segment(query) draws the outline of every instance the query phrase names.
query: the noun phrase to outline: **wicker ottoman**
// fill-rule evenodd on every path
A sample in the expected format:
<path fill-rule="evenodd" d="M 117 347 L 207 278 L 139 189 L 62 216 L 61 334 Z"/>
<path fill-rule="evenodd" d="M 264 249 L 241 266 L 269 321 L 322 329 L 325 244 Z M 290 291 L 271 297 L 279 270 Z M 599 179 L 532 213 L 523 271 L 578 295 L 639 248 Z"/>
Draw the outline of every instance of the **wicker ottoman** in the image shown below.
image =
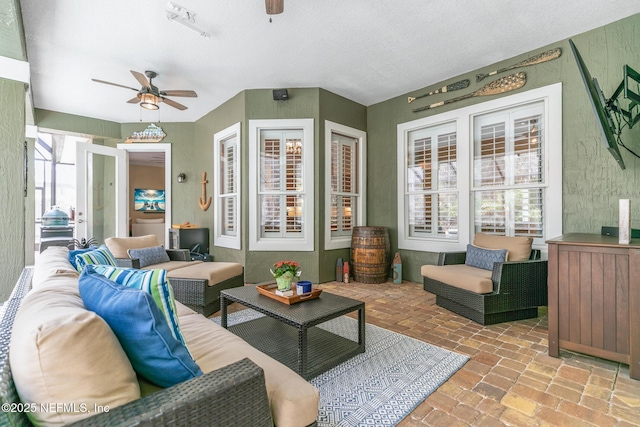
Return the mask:
<path fill-rule="evenodd" d="M 171 282 L 176 300 L 207 317 L 220 309 L 220 291 L 229 288 L 244 286 L 244 270 L 242 265 L 238 263 L 222 262 L 202 262 L 166 272 Z"/>

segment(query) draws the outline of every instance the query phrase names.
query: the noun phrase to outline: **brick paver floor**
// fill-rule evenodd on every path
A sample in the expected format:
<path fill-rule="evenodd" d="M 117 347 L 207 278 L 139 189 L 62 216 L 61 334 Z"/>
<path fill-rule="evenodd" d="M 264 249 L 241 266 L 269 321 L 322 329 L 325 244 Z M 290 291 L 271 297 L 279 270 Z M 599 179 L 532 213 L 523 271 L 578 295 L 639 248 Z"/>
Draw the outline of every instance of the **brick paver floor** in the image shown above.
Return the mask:
<path fill-rule="evenodd" d="M 361 300 L 366 303 L 366 322 L 469 356 L 471 360 L 417 407 L 400 423 L 400 427 L 444 426 L 448 427 L 467 426 L 640 426 L 640 381 L 630 379 L 627 365 L 561 350 L 560 359 L 548 356 L 547 308 L 541 306 L 538 319 L 509 322 L 485 327 L 435 305 L 435 296 L 422 289 L 422 284 L 407 282 L 397 286 L 390 281 L 382 284 L 342 283 L 332 282 L 319 285 L 323 290 Z M 230 312 L 243 308 L 233 303 Z"/>

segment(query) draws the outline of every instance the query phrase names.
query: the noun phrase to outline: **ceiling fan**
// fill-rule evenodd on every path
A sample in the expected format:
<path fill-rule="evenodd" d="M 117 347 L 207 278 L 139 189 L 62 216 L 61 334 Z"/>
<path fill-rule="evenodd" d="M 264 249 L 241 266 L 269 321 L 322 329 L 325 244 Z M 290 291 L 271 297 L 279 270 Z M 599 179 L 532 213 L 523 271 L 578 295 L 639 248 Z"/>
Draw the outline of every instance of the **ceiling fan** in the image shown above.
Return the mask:
<path fill-rule="evenodd" d="M 137 96 L 126 102 L 130 103 L 140 103 L 141 107 L 152 110 L 160 109 L 158 103 L 163 102 L 179 110 L 186 110 L 187 107 L 177 102 L 167 98 L 167 96 L 182 97 L 197 97 L 196 92 L 189 90 L 174 90 L 160 91 L 157 87 L 152 84 L 152 80 L 159 75 L 155 72 L 146 70 L 144 75 L 136 71 L 130 70 L 131 73 L 142 86 L 140 89 L 137 89 L 119 84 L 96 79 L 91 79 L 95 82 L 117 86 L 133 90 L 137 92 Z"/>

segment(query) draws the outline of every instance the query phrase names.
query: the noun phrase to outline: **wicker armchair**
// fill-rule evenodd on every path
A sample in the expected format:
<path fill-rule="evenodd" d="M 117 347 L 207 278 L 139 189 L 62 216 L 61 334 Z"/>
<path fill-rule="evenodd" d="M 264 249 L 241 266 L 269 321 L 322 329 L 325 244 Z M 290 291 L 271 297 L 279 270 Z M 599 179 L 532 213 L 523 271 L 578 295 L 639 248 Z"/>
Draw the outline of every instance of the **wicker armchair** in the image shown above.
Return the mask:
<path fill-rule="evenodd" d="M 270 411 L 263 370 L 248 359 L 243 359 L 235 363 L 121 406 L 73 424 L 75 426 L 256 426 L 272 427 L 273 423 Z M 11 373 L 9 361 L 9 348 L 14 318 L 23 299 L 29 290 L 33 272 L 32 268 L 25 268 L 9 299 L 5 302 L 0 310 L 0 403 L 19 407 L 20 401 Z M 32 425 L 24 412 L 2 410 L 0 414 L 0 426 L 28 426 Z"/>
<path fill-rule="evenodd" d="M 220 310 L 220 291 L 226 289 L 243 286 L 244 284 L 244 273 L 236 276 L 210 286 L 209 281 L 205 279 L 174 277 L 169 277 L 172 284 L 175 298 L 182 303 L 193 310 L 207 317 Z M 171 261 L 191 261 L 189 249 L 165 249 Z M 140 263 L 138 258 L 116 258 L 117 266 L 128 268 L 140 268 Z"/>
<path fill-rule="evenodd" d="M 547 306 L 547 260 L 540 260 L 540 251 L 533 249 L 529 260 L 512 262 L 495 262 L 492 273 L 493 292 L 480 294 L 443 283 L 423 275 L 423 289 L 436 295 L 436 304 L 451 311 L 483 325 L 489 325 L 509 321 L 538 317 L 538 306 Z M 465 264 L 466 252 L 448 252 L 439 254 L 438 265 Z"/>

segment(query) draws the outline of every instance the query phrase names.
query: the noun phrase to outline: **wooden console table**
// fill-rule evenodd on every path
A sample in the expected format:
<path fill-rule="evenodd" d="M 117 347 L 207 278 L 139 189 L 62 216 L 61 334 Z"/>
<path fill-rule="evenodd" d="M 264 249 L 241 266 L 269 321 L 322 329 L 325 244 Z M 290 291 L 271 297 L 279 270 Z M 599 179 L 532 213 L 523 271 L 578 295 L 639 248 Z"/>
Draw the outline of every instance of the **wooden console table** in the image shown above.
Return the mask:
<path fill-rule="evenodd" d="M 547 241 L 549 251 L 548 268 L 548 310 L 549 356 L 558 357 L 561 348 L 630 365 L 630 378 L 640 379 L 640 239 L 633 239 L 629 245 L 619 245 L 617 237 L 588 234 L 572 233 Z"/>

